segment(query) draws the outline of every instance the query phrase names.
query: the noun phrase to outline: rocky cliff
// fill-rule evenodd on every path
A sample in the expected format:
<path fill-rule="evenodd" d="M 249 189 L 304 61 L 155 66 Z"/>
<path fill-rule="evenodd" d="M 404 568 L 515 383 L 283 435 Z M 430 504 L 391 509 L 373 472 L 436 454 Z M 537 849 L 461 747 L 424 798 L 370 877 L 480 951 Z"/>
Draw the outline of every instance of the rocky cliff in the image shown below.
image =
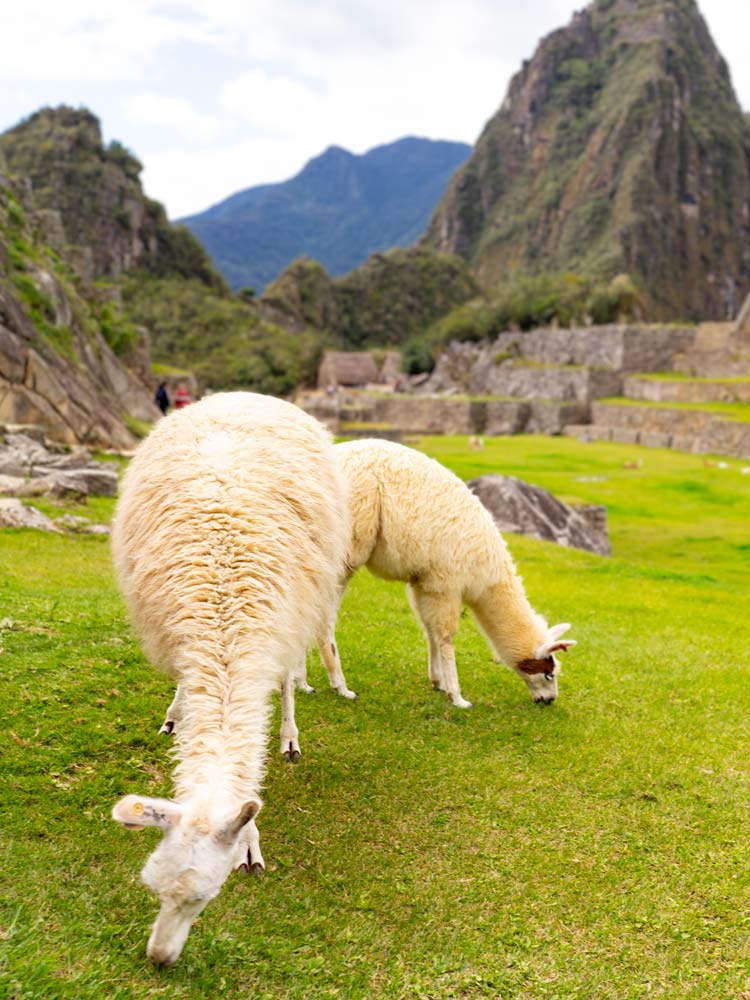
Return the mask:
<path fill-rule="evenodd" d="M 49 220 L 35 209 L 29 182 L 11 180 L 0 161 L 0 424 L 40 424 L 50 438 L 67 443 L 85 443 L 101 447 L 131 448 L 136 440 L 130 428 L 136 420 L 147 420 L 157 416 L 148 391 L 135 374 L 122 364 L 102 334 L 108 323 L 110 331 L 130 335 L 132 351 L 138 347 L 138 333 L 117 321 L 106 300 L 98 306 L 80 293 L 82 283 L 66 258 L 45 244 L 44 233 Z"/>
<path fill-rule="evenodd" d="M 117 141 L 104 146 L 99 121 L 90 111 L 62 106 L 40 110 L 0 136 L 0 146 L 11 174 L 29 179 L 48 243 L 58 252 L 67 246 L 67 255 L 83 279 L 118 278 L 125 272 L 140 269 L 154 275 L 174 274 L 197 279 L 217 289 L 226 288 L 201 245 L 186 228 L 169 225 L 163 206 L 145 196 L 140 183 L 141 163 Z"/>
<path fill-rule="evenodd" d="M 499 112 L 488 122 L 467 164 L 457 172 L 431 221 L 424 242 L 468 259 L 483 283 L 491 287 L 512 273 L 569 270 L 604 278 L 629 272 L 642 290 L 650 318 L 732 318 L 750 284 L 750 128 L 734 94 L 726 64 L 716 48 L 694 0 L 595 0 L 564 28 L 547 36 L 513 79 Z"/>

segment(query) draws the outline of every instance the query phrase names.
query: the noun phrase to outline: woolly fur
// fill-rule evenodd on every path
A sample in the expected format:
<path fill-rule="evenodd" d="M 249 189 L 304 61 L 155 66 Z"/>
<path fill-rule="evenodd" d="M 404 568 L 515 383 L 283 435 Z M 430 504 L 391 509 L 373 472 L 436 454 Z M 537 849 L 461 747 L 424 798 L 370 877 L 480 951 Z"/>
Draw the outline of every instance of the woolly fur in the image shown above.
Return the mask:
<path fill-rule="evenodd" d="M 124 478 L 111 539 L 117 575 L 145 651 L 151 661 L 181 684 L 185 711 L 176 735 L 175 799 L 179 802 L 202 790 L 213 789 L 230 804 L 256 794 L 262 781 L 270 697 L 288 671 L 298 667 L 322 622 L 330 618 L 349 534 L 344 483 L 332 457 L 330 437 L 320 424 L 289 403 L 247 392 L 214 395 L 164 418 L 141 445 Z"/>
<path fill-rule="evenodd" d="M 443 466 L 419 452 L 391 442 L 372 439 L 338 444 L 333 448 L 348 483 L 352 524 L 352 537 L 347 560 L 349 576 L 364 564 L 377 577 L 408 582 L 410 601 L 424 628 L 430 645 L 431 662 L 449 658 L 448 669 L 455 673 L 452 639 L 458 626 L 461 604 L 469 605 L 497 655 L 515 670 L 523 660 L 532 659 L 548 637 L 547 622 L 531 608 L 507 546 L 488 512 L 461 480 Z M 457 681 L 432 675 L 432 681 L 447 690 L 458 705 L 461 701 Z M 330 651 L 335 648 L 331 641 L 320 648 L 330 673 L 333 667 Z"/>
<path fill-rule="evenodd" d="M 161 901 L 148 943 L 147 955 L 157 965 L 172 965 L 178 959 L 195 918 L 217 893 L 233 868 L 263 868 L 254 817 L 261 805 L 256 796 L 262 783 L 271 694 L 304 662 L 306 650 L 332 613 L 349 536 L 346 495 L 328 433 L 315 420 L 287 402 L 248 393 L 216 394 L 163 419 L 140 447 L 125 476 L 113 530 L 113 551 L 117 575 L 147 656 L 179 683 L 180 722 L 176 732 L 175 802 L 127 796 L 113 808 L 113 818 L 130 829 L 157 825 L 165 834 L 143 868 L 142 878 Z"/>

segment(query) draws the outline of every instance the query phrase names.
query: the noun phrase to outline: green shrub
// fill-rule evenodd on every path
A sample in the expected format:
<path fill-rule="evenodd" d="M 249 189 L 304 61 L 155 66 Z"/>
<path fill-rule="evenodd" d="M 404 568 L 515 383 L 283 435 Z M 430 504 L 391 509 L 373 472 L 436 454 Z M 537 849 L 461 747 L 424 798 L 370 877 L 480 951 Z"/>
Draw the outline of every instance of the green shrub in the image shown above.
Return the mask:
<path fill-rule="evenodd" d="M 116 355 L 121 356 L 128 354 L 136 347 L 138 340 L 138 332 L 136 326 L 125 318 L 122 313 L 113 302 L 106 302 L 98 309 L 98 318 L 101 332 L 105 339 Z"/>
<path fill-rule="evenodd" d="M 412 375 L 430 372 L 434 369 L 436 361 L 433 352 L 424 338 L 413 338 L 403 346 L 401 354 L 401 367 L 406 374 Z"/>

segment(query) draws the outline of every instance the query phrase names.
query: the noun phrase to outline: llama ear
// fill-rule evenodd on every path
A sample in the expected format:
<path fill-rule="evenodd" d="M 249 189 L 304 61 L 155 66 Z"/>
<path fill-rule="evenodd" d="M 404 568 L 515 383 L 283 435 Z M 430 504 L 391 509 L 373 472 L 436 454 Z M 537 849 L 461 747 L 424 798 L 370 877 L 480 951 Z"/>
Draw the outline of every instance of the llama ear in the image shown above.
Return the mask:
<path fill-rule="evenodd" d="M 546 659 L 557 651 L 565 652 L 569 648 L 577 644 L 575 640 L 561 640 L 561 636 L 565 634 L 571 627 L 569 623 L 554 625 L 548 629 L 547 636 L 547 641 L 536 649 L 535 654 L 535 659 Z"/>
<path fill-rule="evenodd" d="M 571 627 L 570 623 L 563 623 L 550 627 L 548 630 L 548 640 L 559 640 Z"/>
<path fill-rule="evenodd" d="M 122 799 L 113 807 L 112 814 L 113 819 L 129 829 L 142 829 L 147 826 L 154 826 L 164 831 L 177 825 L 182 817 L 182 809 L 178 804 L 168 800 L 144 797 L 135 795 L 128 795 Z"/>
<path fill-rule="evenodd" d="M 223 830 L 219 833 L 219 838 L 226 841 L 233 841 L 245 825 L 256 816 L 262 806 L 261 800 L 255 799 L 250 799 L 243 804 L 237 814 L 230 818 Z"/>

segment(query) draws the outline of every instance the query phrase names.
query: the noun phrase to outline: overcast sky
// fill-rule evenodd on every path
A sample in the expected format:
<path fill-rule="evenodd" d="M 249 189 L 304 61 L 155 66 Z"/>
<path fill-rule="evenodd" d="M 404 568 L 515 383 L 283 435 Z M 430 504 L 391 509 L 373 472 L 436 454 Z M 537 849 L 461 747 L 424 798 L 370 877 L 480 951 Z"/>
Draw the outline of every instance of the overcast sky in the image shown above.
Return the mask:
<path fill-rule="evenodd" d="M 510 77 L 533 52 L 540 37 L 563 24 L 585 3 L 569 0 L 246 0 L 27 0 L 0 4 L 0 132 L 44 105 L 88 106 L 101 120 L 106 140 L 119 139 L 144 162 L 143 182 L 148 195 L 163 202 L 172 218 L 202 210 L 240 189 L 261 183 L 284 180 L 298 172 L 306 161 L 334 143 L 358 153 L 408 134 L 473 143 L 503 99 Z M 750 110 L 750 3 L 746 0 L 698 0 L 714 39 L 728 62 L 739 99 Z"/>

